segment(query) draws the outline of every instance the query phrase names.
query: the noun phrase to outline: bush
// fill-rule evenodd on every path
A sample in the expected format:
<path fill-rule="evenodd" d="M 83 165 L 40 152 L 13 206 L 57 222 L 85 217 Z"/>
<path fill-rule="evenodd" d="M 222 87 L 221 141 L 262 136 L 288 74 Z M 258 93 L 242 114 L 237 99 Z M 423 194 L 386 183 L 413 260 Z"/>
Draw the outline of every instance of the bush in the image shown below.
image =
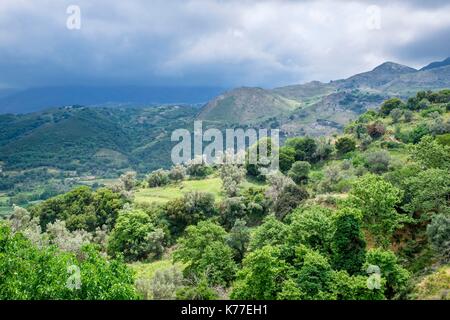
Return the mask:
<path fill-rule="evenodd" d="M 219 167 L 219 174 L 222 180 L 222 187 L 225 193 L 230 197 L 234 197 L 238 195 L 239 191 L 239 187 L 245 177 L 246 172 L 244 168 L 240 166 L 233 164 L 229 164 L 225 163 Z"/>
<path fill-rule="evenodd" d="M 386 279 L 386 289 L 385 294 L 388 299 L 392 299 L 396 294 L 400 294 L 405 289 L 410 276 L 409 272 L 400 265 L 398 259 L 392 251 L 385 250 L 377 248 L 378 249 L 372 249 L 367 252 L 366 262 L 365 267 L 366 271 L 369 266 L 374 266 L 378 267 L 381 273 L 382 278 Z"/>
<path fill-rule="evenodd" d="M 437 214 L 432 217 L 432 221 L 427 227 L 427 235 L 432 246 L 437 253 L 442 257 L 445 262 L 450 262 L 450 216 L 443 214 Z"/>
<path fill-rule="evenodd" d="M 283 220 L 286 215 L 290 213 L 293 209 L 297 208 L 301 203 L 309 197 L 308 193 L 305 189 L 294 184 L 295 185 L 288 185 L 284 187 L 280 195 L 277 200 L 273 203 L 272 209 L 278 219 Z"/>
<path fill-rule="evenodd" d="M 194 177 L 201 178 L 205 177 L 209 175 L 213 172 L 212 168 L 208 165 L 201 159 L 194 159 L 194 160 L 190 162 L 187 164 L 186 173 L 190 176 Z"/>
<path fill-rule="evenodd" d="M 57 299 L 70 300 L 109 300 L 136 299 L 137 295 L 134 286 L 132 273 L 124 263 L 118 260 L 107 260 L 103 257 L 91 246 L 84 247 L 82 251 L 83 258 L 79 260 L 71 253 L 61 252 L 54 247 L 44 247 L 40 248 L 33 245 L 19 233 L 13 234 L 5 224 L 0 223 L 0 300 L 53 300 Z"/>
<path fill-rule="evenodd" d="M 210 221 L 202 221 L 195 225 L 187 227 L 185 235 L 179 239 L 177 248 L 174 254 L 174 260 L 182 262 L 186 264 L 184 271 L 186 277 L 193 279 L 205 276 L 209 285 L 213 285 L 228 286 L 235 276 L 236 270 L 236 265 L 233 259 L 233 252 L 226 242 L 227 238 L 227 233 L 222 227 Z"/>
<path fill-rule="evenodd" d="M 157 270 L 151 281 L 150 285 L 151 297 L 154 300 L 175 300 L 177 291 L 182 287 L 183 283 L 183 276 L 181 272 L 177 266 L 173 266 L 166 269 L 161 270 Z"/>
<path fill-rule="evenodd" d="M 308 163 L 310 162 L 302 161 L 296 161 L 292 166 L 290 170 L 289 171 L 288 175 L 296 184 L 300 185 L 308 182 L 308 177 L 311 167 L 312 166 Z"/>
<path fill-rule="evenodd" d="M 401 109 L 405 108 L 405 103 L 404 105 L 403 101 L 398 98 L 392 98 L 390 99 L 385 101 L 382 105 L 380 109 L 380 111 L 383 115 L 387 116 L 388 115 L 395 109 Z"/>
<path fill-rule="evenodd" d="M 186 169 L 184 166 L 180 165 L 174 165 L 169 172 L 169 179 L 176 182 L 184 180 L 186 175 Z"/>
<path fill-rule="evenodd" d="M 336 145 L 337 152 L 341 155 L 345 155 L 347 153 L 355 150 L 356 146 L 355 141 L 348 137 L 342 137 L 337 140 Z"/>
<path fill-rule="evenodd" d="M 164 248 L 163 246 L 165 234 L 162 229 L 156 227 L 151 220 L 150 216 L 140 210 L 135 210 L 131 211 L 125 211 L 120 214 L 116 225 L 111 233 L 108 244 L 108 253 L 114 257 L 122 253 L 126 261 L 133 261 L 150 258 L 158 258 L 162 253 Z"/>
<path fill-rule="evenodd" d="M 214 195 L 210 193 L 195 192 L 187 192 L 182 198 L 170 201 L 165 205 L 164 214 L 168 221 L 170 230 L 172 235 L 177 236 L 181 234 L 188 225 L 196 224 L 200 221 L 205 220 L 216 214 Z"/>
<path fill-rule="evenodd" d="M 393 109 L 390 113 L 390 115 L 392 118 L 393 123 L 395 123 L 399 122 L 399 121 L 403 114 L 403 110 L 396 108 L 397 109 Z"/>
<path fill-rule="evenodd" d="M 385 133 L 386 130 L 384 125 L 381 121 L 377 121 L 367 125 L 367 130 L 369 135 L 374 139 L 376 139 L 382 137 Z"/>
<path fill-rule="evenodd" d="M 147 176 L 147 182 L 149 187 L 151 188 L 164 186 L 168 184 L 169 184 L 170 180 L 169 178 L 169 174 L 166 170 L 158 169 Z"/>
<path fill-rule="evenodd" d="M 378 150 L 369 153 L 365 156 L 366 162 L 366 166 L 369 170 L 370 172 L 378 174 L 388 171 L 390 162 L 390 153 L 384 150 Z"/>

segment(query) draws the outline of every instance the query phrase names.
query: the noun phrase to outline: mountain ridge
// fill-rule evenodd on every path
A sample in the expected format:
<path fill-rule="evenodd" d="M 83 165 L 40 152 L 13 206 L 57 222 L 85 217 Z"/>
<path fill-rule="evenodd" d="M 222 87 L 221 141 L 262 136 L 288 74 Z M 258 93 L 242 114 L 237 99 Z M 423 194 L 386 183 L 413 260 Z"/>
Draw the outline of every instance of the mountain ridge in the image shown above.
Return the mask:
<path fill-rule="evenodd" d="M 405 98 L 412 95 L 421 90 L 437 90 L 450 87 L 450 65 L 444 65 L 437 63 L 431 63 L 432 67 L 425 67 L 419 70 L 395 62 L 387 61 L 366 72 L 359 73 L 344 79 L 335 80 L 327 83 L 315 81 L 270 89 L 238 88 L 226 92 L 227 103 L 225 108 L 221 102 L 222 96 L 217 97 L 206 104 L 199 114 L 198 119 L 206 121 L 245 125 L 274 126 L 279 125 L 282 133 L 288 136 L 301 134 L 318 135 L 335 133 L 346 123 L 366 111 L 377 107 L 382 101 L 391 97 Z M 259 106 L 251 102 L 263 100 Z M 274 101 L 273 105 L 268 105 L 268 101 Z M 237 124 L 237 116 L 230 115 L 241 115 Z M 328 127 L 326 123 L 333 124 Z M 252 99 L 247 98 L 252 95 Z"/>

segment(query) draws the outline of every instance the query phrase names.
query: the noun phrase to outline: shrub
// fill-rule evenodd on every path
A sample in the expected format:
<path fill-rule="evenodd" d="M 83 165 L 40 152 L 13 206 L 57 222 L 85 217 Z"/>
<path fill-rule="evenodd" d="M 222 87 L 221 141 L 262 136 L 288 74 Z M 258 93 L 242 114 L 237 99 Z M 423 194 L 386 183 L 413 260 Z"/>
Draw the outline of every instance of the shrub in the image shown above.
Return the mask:
<path fill-rule="evenodd" d="M 288 175 L 295 183 L 300 185 L 308 182 L 308 177 L 311 167 L 312 166 L 308 163 L 310 162 L 302 161 L 296 161 L 292 166 L 290 170 L 289 171 Z"/>
<path fill-rule="evenodd" d="M 368 153 L 366 156 L 366 166 L 369 170 L 370 172 L 379 174 L 388 171 L 390 162 L 390 153 L 384 150 L 378 150 Z"/>
<path fill-rule="evenodd" d="M 367 125 L 367 130 L 369 135 L 374 139 L 376 139 L 382 137 L 385 133 L 386 130 L 384 125 L 381 121 L 377 121 Z"/>
<path fill-rule="evenodd" d="M 437 214 L 432 217 L 432 221 L 427 227 L 427 234 L 430 242 L 432 246 L 438 254 L 442 257 L 445 262 L 450 262 L 450 216 L 443 214 Z"/>
<path fill-rule="evenodd" d="M 169 174 L 166 170 L 158 169 L 147 176 L 147 182 L 149 187 L 151 188 L 164 186 L 168 184 L 169 184 L 170 180 L 169 178 Z"/>
<path fill-rule="evenodd" d="M 234 197 L 238 195 L 239 191 L 239 187 L 245 177 L 246 172 L 244 168 L 238 165 L 225 163 L 225 164 L 220 165 L 219 170 L 219 174 L 222 180 L 222 187 L 225 193 L 230 197 Z"/>
<path fill-rule="evenodd" d="M 169 179 L 173 181 L 181 181 L 185 179 L 186 173 L 186 169 L 184 166 L 180 165 L 174 165 L 169 172 Z"/>
<path fill-rule="evenodd" d="M 342 137 L 337 140 L 336 145 L 337 152 L 341 155 L 345 155 L 347 153 L 355 150 L 356 146 L 355 141 L 348 137 Z"/>
<path fill-rule="evenodd" d="M 404 105 L 403 101 L 398 98 L 392 98 L 390 99 L 385 101 L 382 105 L 380 109 L 380 111 L 383 115 L 387 116 L 388 115 L 395 109 L 401 109 L 405 108 L 405 103 Z"/>
<path fill-rule="evenodd" d="M 179 236 L 188 225 L 196 224 L 200 221 L 205 220 L 216 214 L 214 195 L 210 193 L 204 193 L 195 191 L 193 192 L 188 192 L 181 198 L 170 201 L 165 205 L 164 214 L 169 223 L 169 227 L 173 236 Z"/>

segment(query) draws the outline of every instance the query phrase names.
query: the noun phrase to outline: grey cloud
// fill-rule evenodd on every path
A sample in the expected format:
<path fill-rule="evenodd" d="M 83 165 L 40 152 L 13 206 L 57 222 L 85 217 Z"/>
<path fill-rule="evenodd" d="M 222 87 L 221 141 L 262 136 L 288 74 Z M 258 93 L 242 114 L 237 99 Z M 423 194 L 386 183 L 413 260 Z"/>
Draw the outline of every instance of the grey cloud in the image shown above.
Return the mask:
<path fill-rule="evenodd" d="M 198 85 L 229 86 L 248 85 L 271 86 L 314 80 L 331 80 L 369 69 L 386 60 L 406 61 L 417 65 L 428 59 L 448 54 L 448 38 L 450 25 L 448 21 L 449 7 L 444 1 L 427 1 L 425 5 L 418 1 L 309 1 L 230 1 L 210 0 L 182 1 L 142 0 L 128 1 L 44 0 L 28 1 L 2 0 L 0 4 L 0 86 L 37 86 L 75 84 L 90 85 L 119 84 Z M 366 7 L 373 4 L 381 5 L 383 28 L 378 31 L 367 30 L 365 23 Z M 70 31 L 65 28 L 67 6 L 75 3 L 81 6 L 82 28 L 78 31 Z"/>

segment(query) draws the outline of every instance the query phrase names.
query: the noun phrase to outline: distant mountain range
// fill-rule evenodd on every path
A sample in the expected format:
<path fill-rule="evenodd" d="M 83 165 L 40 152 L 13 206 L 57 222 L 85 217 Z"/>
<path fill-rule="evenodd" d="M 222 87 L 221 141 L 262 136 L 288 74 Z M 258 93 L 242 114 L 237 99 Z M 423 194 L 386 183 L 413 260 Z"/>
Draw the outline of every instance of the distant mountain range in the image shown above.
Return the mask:
<path fill-rule="evenodd" d="M 97 87 L 83 86 L 70 86 L 66 87 L 52 87 L 32 88 L 24 90 L 0 90 L 0 114 L 10 113 L 17 114 L 29 113 L 51 108 L 72 105 L 94 106 L 127 107 L 141 107 L 166 104 L 203 104 L 212 99 L 223 91 L 223 88 L 213 87 L 168 87 L 110 86 Z"/>
<path fill-rule="evenodd" d="M 408 97 L 420 90 L 450 88 L 450 59 L 437 63 L 432 63 L 420 70 L 390 62 L 384 63 L 371 71 L 355 75 L 347 79 L 323 83 L 318 81 L 272 89 L 250 88 L 239 88 L 220 94 L 200 108 L 192 106 L 162 105 L 149 108 L 132 108 L 125 103 L 117 105 L 113 108 L 102 107 L 64 106 L 26 114 L 0 114 L 0 166 L 7 170 L 17 170 L 39 167 L 55 167 L 65 170 L 91 173 L 97 175 L 110 174 L 130 167 L 142 172 L 170 165 L 171 131 L 180 128 L 192 128 L 194 120 L 204 120 L 204 127 L 213 126 L 220 128 L 249 126 L 281 129 L 280 136 L 284 138 L 294 135 L 327 135 L 342 131 L 344 125 L 368 109 L 377 107 L 386 99 L 393 96 Z M 177 95 L 171 96 L 169 90 L 145 92 L 145 88 L 106 90 L 79 89 L 69 93 L 64 89 L 45 88 L 13 93 L 5 92 L 6 96 L 0 102 L 9 101 L 9 106 L 16 105 L 14 112 L 32 110 L 52 99 L 54 104 L 64 97 L 79 104 L 85 102 L 105 104 L 108 93 L 111 101 L 134 95 L 134 103 L 141 102 L 150 97 L 156 101 L 169 101 L 182 100 L 186 102 L 206 100 L 217 89 L 179 90 Z M 20 101 L 30 101 L 36 99 L 34 103 L 20 107 Z"/>
<path fill-rule="evenodd" d="M 259 88 L 239 88 L 223 93 L 208 103 L 202 110 L 198 118 L 214 124 L 265 126 L 278 126 L 285 135 L 305 134 L 310 135 L 323 135 L 339 131 L 350 120 L 369 109 L 377 107 L 383 100 L 394 96 L 405 98 L 410 96 L 421 90 L 436 90 L 450 87 L 450 58 L 440 62 L 434 62 L 419 70 L 392 62 L 386 62 L 369 71 L 352 76 L 348 78 L 327 83 L 315 81 L 299 85 L 294 85 L 267 90 Z"/>

